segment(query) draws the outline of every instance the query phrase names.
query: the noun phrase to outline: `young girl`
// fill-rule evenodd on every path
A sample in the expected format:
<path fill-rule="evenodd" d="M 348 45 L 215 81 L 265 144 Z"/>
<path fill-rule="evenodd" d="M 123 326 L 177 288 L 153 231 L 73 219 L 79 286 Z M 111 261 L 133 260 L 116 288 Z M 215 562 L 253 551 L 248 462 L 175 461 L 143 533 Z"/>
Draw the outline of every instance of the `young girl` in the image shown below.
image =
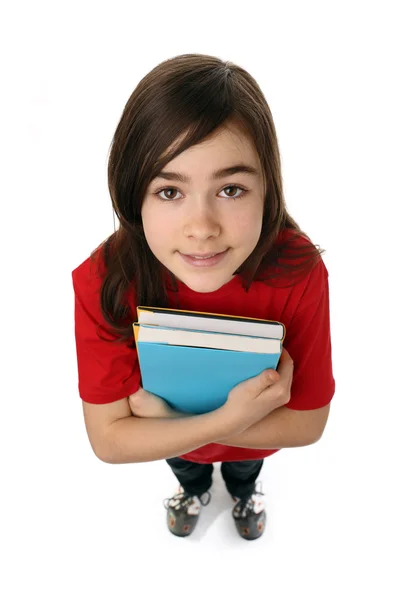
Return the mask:
<path fill-rule="evenodd" d="M 214 462 L 221 462 L 221 474 L 234 503 L 232 515 L 238 532 L 246 540 L 256 539 L 264 532 L 266 513 L 256 481 L 266 458 L 281 449 L 311 444 L 322 437 L 335 387 L 331 356 L 328 273 L 318 249 L 287 212 L 284 200 L 278 144 L 271 112 L 258 84 L 243 68 L 209 55 L 185 54 L 162 62 L 141 80 L 127 102 L 115 132 L 109 158 L 108 177 L 112 206 L 119 219 L 119 228 L 72 272 L 75 300 L 75 329 L 79 385 L 88 437 L 96 457 L 108 463 L 131 463 L 165 459 L 180 483 L 175 495 L 165 500 L 169 530 L 180 537 L 191 534 L 199 518 L 200 508 L 209 502 Z M 269 370 L 232 388 L 222 408 L 199 416 L 174 412 L 162 399 L 143 390 L 132 328 L 138 305 L 167 307 L 280 321 L 286 325 L 285 345 L 277 370 Z"/>

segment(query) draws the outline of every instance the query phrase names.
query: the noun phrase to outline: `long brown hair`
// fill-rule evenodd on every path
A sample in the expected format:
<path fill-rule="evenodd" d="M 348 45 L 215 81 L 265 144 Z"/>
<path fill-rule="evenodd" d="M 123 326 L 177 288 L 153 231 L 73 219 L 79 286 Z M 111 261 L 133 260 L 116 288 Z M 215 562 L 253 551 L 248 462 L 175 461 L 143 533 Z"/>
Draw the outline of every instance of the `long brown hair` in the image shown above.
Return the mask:
<path fill-rule="evenodd" d="M 100 297 L 103 316 L 120 341 L 133 340 L 132 323 L 137 318 L 136 306 L 141 305 L 168 307 L 169 303 L 162 265 L 151 251 L 145 238 L 141 216 L 141 208 L 148 186 L 165 165 L 188 148 L 201 142 L 224 124 L 233 122 L 241 127 L 253 140 L 261 162 L 264 178 L 267 183 L 261 234 L 257 246 L 235 273 L 240 275 L 247 292 L 253 280 L 262 281 L 269 285 L 283 273 L 289 276 L 289 285 L 294 285 L 294 275 L 305 276 L 315 265 L 323 251 L 315 245 L 287 212 L 283 192 L 280 156 L 276 132 L 271 112 L 261 89 L 249 73 L 240 66 L 213 56 L 198 54 L 183 54 L 161 62 L 141 80 L 126 103 L 112 140 L 108 165 L 108 183 L 113 208 L 119 220 L 119 228 L 91 253 L 92 261 L 100 251 L 103 265 Z M 287 228 L 293 230 L 293 235 L 283 243 L 276 243 L 281 231 Z M 127 300 L 127 294 L 134 289 L 135 305 L 133 314 Z M 308 240 L 299 247 L 298 236 L 303 236 Z M 176 288 L 176 280 L 171 272 L 170 277 Z M 287 258 L 294 262 L 284 263 Z"/>

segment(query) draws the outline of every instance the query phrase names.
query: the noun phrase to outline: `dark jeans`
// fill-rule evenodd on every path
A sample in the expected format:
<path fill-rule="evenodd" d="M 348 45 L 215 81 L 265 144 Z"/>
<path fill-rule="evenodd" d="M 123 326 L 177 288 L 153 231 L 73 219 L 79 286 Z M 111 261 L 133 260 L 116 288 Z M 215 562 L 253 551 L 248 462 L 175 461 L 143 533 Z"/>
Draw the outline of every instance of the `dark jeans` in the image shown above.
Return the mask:
<path fill-rule="evenodd" d="M 251 494 L 255 488 L 255 483 L 263 465 L 264 459 L 258 460 L 249 460 L 233 462 L 221 462 L 221 474 L 225 482 L 226 488 L 231 495 L 242 498 Z M 174 457 L 166 460 L 181 485 L 189 494 L 200 496 L 211 487 L 212 483 L 213 464 L 200 464 L 185 460 L 178 457 Z"/>

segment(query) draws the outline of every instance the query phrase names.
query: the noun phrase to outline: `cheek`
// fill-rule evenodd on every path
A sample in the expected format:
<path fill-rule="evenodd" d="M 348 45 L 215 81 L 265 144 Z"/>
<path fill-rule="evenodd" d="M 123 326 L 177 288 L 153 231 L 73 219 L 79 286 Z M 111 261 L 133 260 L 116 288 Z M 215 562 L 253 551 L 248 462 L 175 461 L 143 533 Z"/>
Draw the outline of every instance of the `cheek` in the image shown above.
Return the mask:
<path fill-rule="evenodd" d="M 158 216 L 150 211 L 142 210 L 142 219 L 144 232 L 146 240 L 151 249 L 156 249 L 161 248 L 168 242 L 174 239 L 174 223 L 170 223 L 168 219 L 166 219 L 158 213 Z"/>
<path fill-rule="evenodd" d="M 261 233 L 262 225 L 262 213 L 253 213 L 249 214 L 248 212 L 237 216 L 237 218 L 231 224 L 231 230 L 235 231 L 235 235 L 237 238 L 248 242 L 249 246 L 256 240 L 258 241 L 259 237 Z"/>

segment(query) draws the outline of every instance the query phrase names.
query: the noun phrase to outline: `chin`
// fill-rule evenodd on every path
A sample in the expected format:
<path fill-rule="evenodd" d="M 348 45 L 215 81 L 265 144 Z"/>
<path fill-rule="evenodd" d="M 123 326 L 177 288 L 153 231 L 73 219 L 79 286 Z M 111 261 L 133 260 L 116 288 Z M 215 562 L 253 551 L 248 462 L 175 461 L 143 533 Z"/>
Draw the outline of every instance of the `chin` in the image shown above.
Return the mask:
<path fill-rule="evenodd" d="M 216 291 L 222 287 L 227 283 L 233 279 L 234 275 L 230 275 L 225 278 L 214 279 L 214 281 L 199 281 L 194 279 L 186 278 L 182 280 L 185 285 L 195 292 L 202 293 L 210 293 Z"/>

